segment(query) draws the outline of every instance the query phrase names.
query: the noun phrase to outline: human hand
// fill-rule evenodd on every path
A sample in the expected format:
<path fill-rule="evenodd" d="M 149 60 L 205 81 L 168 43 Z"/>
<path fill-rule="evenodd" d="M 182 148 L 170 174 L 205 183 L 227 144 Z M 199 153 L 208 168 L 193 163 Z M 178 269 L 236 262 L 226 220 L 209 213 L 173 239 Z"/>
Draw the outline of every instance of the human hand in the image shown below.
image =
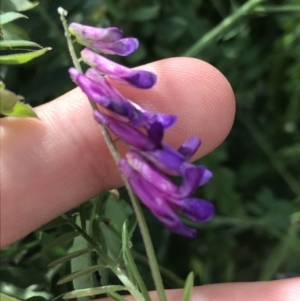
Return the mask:
<path fill-rule="evenodd" d="M 56 100 L 35 109 L 41 120 L 31 119 L 1 118 L 1 233 L 1 248 L 20 238 L 64 212 L 80 204 L 106 189 L 114 188 L 121 185 L 121 178 L 104 142 L 98 127 L 92 116 L 92 111 L 85 97 L 79 89 L 75 89 Z M 178 123 L 167 132 L 166 141 L 176 147 L 191 135 L 199 136 L 203 142 L 194 159 L 198 158 L 210 152 L 224 140 L 231 128 L 235 112 L 234 97 L 230 86 L 224 76 L 207 63 L 192 58 L 177 58 L 156 62 L 142 67 L 158 75 L 158 83 L 150 90 L 138 90 L 128 87 L 118 86 L 119 90 L 128 98 L 142 105 L 147 109 L 178 115 Z M 248 296 L 253 300 L 259 300 L 251 293 L 258 286 L 256 293 L 262 294 L 261 300 L 266 300 L 265 293 L 271 284 L 255 283 L 257 284 L 232 284 L 195 288 L 195 297 L 199 298 L 202 293 L 216 300 L 243 300 Z M 273 290 L 279 289 L 279 283 L 284 287 L 289 286 L 296 291 L 297 279 L 287 281 L 273 283 Z M 170 297 L 179 298 L 181 291 L 172 291 Z M 222 299 L 210 294 L 218 294 Z M 234 286 L 229 294 L 230 286 Z M 226 292 L 231 297 L 227 299 Z M 242 295 L 237 295 L 240 290 Z"/>

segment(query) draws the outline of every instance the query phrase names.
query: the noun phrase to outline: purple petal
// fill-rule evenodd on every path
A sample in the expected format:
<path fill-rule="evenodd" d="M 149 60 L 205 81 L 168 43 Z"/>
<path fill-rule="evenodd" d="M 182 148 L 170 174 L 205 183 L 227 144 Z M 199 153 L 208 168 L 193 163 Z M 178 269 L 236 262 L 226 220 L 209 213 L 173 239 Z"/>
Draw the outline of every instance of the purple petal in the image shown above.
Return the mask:
<path fill-rule="evenodd" d="M 90 100 L 108 109 L 122 117 L 124 117 L 128 120 L 139 118 L 135 109 L 130 102 L 125 99 L 124 100 L 119 97 L 113 98 L 116 94 L 115 89 L 108 83 L 106 79 L 100 76 L 98 77 L 96 82 L 83 74 L 78 74 L 76 78 L 76 82 L 78 85 L 87 96 Z"/>
<path fill-rule="evenodd" d="M 173 175 L 180 175 L 181 169 L 182 164 L 185 162 L 185 159 L 180 153 L 169 146 L 163 143 L 161 148 L 149 151 L 143 153 L 144 156 L 158 168 L 162 171 L 168 174 Z"/>
<path fill-rule="evenodd" d="M 163 198 L 162 194 L 157 190 L 148 182 L 141 177 L 139 173 L 132 169 L 124 159 L 120 159 L 119 166 L 122 171 L 127 177 L 130 184 L 132 188 L 140 199 L 160 221 L 164 223 L 169 230 L 177 234 L 186 236 L 191 238 L 195 238 L 197 234 L 196 230 L 188 227 L 182 223 L 182 222 L 169 205 L 167 201 Z"/>
<path fill-rule="evenodd" d="M 71 78 L 73 82 L 77 84 L 77 76 L 81 74 L 82 74 L 82 73 L 78 71 L 78 70 L 73 67 L 70 67 L 68 71 Z"/>
<path fill-rule="evenodd" d="M 203 175 L 205 172 L 205 167 L 192 165 L 193 164 L 185 163 L 189 165 L 189 167 L 185 169 L 185 170 L 182 176 L 183 177 L 183 181 L 181 186 L 179 187 L 178 188 L 177 194 L 174 195 L 175 197 L 180 198 L 185 198 L 189 196 L 195 192 L 199 185 L 200 180 L 202 179 Z"/>
<path fill-rule="evenodd" d="M 108 43 L 100 41 L 97 41 L 89 45 L 85 45 L 92 49 L 96 51 L 99 51 L 106 54 L 114 54 L 122 56 L 126 56 L 131 54 L 132 53 L 138 48 L 139 44 L 138 40 L 135 38 L 126 38 L 115 41 L 117 42 Z"/>
<path fill-rule="evenodd" d="M 138 111 L 142 113 L 143 117 L 143 122 L 146 128 L 150 128 L 152 124 L 157 123 L 157 122 L 161 124 L 162 125 L 164 129 L 166 129 L 170 127 L 176 122 L 177 118 L 175 115 L 166 114 L 162 113 L 155 113 L 144 109 L 135 103 L 129 100 L 132 104 L 137 110 Z"/>
<path fill-rule="evenodd" d="M 201 144 L 201 140 L 197 137 L 193 136 L 195 137 L 190 137 L 178 150 L 178 152 L 182 154 L 185 158 L 187 160 L 189 160 L 195 153 L 200 146 Z"/>
<path fill-rule="evenodd" d="M 69 25 L 69 29 L 70 33 L 79 39 L 90 40 L 98 41 L 99 40 L 105 42 L 114 42 L 122 38 L 123 36 L 123 31 L 115 27 L 105 28 L 98 28 L 80 24 L 78 23 L 72 23 Z"/>
<path fill-rule="evenodd" d="M 90 100 L 101 105 L 102 106 L 106 107 L 110 104 L 110 100 L 107 96 L 104 89 L 97 83 L 87 77 L 83 74 L 79 74 L 76 79 L 78 85 L 87 96 Z"/>
<path fill-rule="evenodd" d="M 205 169 L 201 179 L 200 180 L 198 184 L 198 186 L 201 186 L 207 183 L 208 182 L 209 182 L 213 175 L 211 171 L 207 169 L 203 166 Z"/>
<path fill-rule="evenodd" d="M 135 151 L 129 151 L 126 155 L 127 160 L 130 166 L 139 173 L 141 177 L 142 177 L 149 182 L 160 191 L 167 194 L 172 194 L 177 191 L 177 186 L 172 183 L 167 177 L 156 168 L 152 165 L 142 156 L 137 152 Z"/>
<path fill-rule="evenodd" d="M 134 104 L 127 99 L 113 86 L 109 83 L 107 79 L 96 70 L 93 68 L 89 68 L 86 72 L 86 76 L 99 84 L 109 97 L 117 101 L 127 102 L 130 103 L 133 108 L 135 108 Z"/>
<path fill-rule="evenodd" d="M 149 124 L 153 124 L 153 123 L 157 122 L 163 125 L 164 129 L 168 129 L 169 128 L 176 122 L 177 118 L 177 116 L 168 114 L 160 113 L 155 113 L 147 111 L 144 115 L 146 119 Z"/>
<path fill-rule="evenodd" d="M 117 120 L 114 118 L 102 113 L 98 111 L 94 111 L 94 116 L 97 121 L 101 124 L 106 126 L 109 130 L 126 143 L 138 149 L 143 150 L 153 150 L 158 147 L 157 143 L 132 126 Z"/>
<path fill-rule="evenodd" d="M 180 210 L 191 220 L 195 222 L 206 222 L 212 218 L 214 214 L 214 208 L 213 204 L 205 200 L 198 199 L 194 198 L 189 198 L 182 200 L 180 208 Z"/>
<path fill-rule="evenodd" d="M 138 70 L 133 70 L 131 69 L 111 61 L 99 55 L 92 51 L 87 48 L 85 48 L 81 53 L 83 59 L 87 64 L 101 72 L 107 75 L 112 79 L 118 83 L 125 84 L 129 84 L 138 88 L 144 89 L 151 88 L 156 82 L 156 75 L 148 71 Z"/>
<path fill-rule="evenodd" d="M 152 124 L 157 123 L 155 122 L 161 123 L 164 129 L 170 128 L 176 121 L 177 119 L 178 118 L 174 115 L 162 113 L 156 113 L 149 111 L 146 110 L 134 103 L 133 105 L 140 111 L 142 112 L 145 120 L 145 124 L 147 128 L 148 127 Z"/>
<path fill-rule="evenodd" d="M 196 166 L 192 164 L 185 162 L 184 162 L 180 168 L 182 177 L 183 177 L 183 182 L 181 186 L 179 188 L 177 193 L 174 197 L 181 198 L 185 198 L 194 193 L 198 187 L 203 185 L 207 183 L 211 178 L 212 174 L 206 167 L 202 165 Z"/>
<path fill-rule="evenodd" d="M 162 125 L 160 123 L 156 122 L 156 123 L 151 124 L 147 130 L 148 136 L 148 137 L 152 139 L 152 140 L 157 142 L 157 144 L 161 144 L 163 137 L 164 133 L 164 129 Z"/>

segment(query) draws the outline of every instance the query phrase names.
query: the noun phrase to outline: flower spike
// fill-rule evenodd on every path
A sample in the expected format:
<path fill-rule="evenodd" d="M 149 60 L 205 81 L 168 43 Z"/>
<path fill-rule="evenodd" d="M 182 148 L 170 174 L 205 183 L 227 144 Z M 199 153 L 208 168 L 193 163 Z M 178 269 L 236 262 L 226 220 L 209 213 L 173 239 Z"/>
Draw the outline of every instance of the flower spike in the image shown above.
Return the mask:
<path fill-rule="evenodd" d="M 128 55 L 138 47 L 138 39 L 130 38 L 123 38 L 123 32 L 116 27 L 101 29 L 75 23 L 71 23 L 69 30 L 81 44 L 87 46 L 81 53 L 83 61 L 91 67 L 87 70 L 85 74 L 73 68 L 68 69 L 72 79 L 82 90 L 92 102 L 110 111 L 110 115 L 105 114 L 98 110 L 94 111 L 94 116 L 97 122 L 104 126 L 127 145 L 130 149 L 124 157 L 119 160 L 118 165 L 120 169 L 126 177 L 132 189 L 140 199 L 159 220 L 172 232 L 192 238 L 196 237 L 197 231 L 183 223 L 176 213 L 180 213 L 193 222 L 202 223 L 211 219 L 214 214 L 214 206 L 208 201 L 191 197 L 198 187 L 207 183 L 212 178 L 212 173 L 202 165 L 196 166 L 188 162 L 200 147 L 202 141 L 197 137 L 191 137 L 176 150 L 162 142 L 166 130 L 176 122 L 176 116 L 168 114 L 156 113 L 146 110 L 122 95 L 111 83 L 109 79 L 121 84 L 127 84 L 142 89 L 151 88 L 157 81 L 156 75 L 148 71 L 131 69 L 111 61 L 95 52 L 100 52 L 108 54 Z M 169 177 L 170 175 L 180 177 L 181 185 L 175 185 Z"/>

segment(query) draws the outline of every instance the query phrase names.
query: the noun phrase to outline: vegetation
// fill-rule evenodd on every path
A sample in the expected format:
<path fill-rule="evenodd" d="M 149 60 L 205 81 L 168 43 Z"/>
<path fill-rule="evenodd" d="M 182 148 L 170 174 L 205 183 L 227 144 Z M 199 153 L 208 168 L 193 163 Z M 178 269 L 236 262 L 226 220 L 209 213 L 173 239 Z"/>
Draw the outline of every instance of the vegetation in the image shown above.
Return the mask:
<path fill-rule="evenodd" d="M 191 270 L 195 273 L 194 285 L 222 282 L 277 279 L 300 273 L 300 99 L 300 0 L 265 0 L 234 0 L 230 1 L 172 0 L 92 0 L 86 1 L 48 0 L 25 12 L 28 19 L 20 18 L 10 19 L 14 23 L 3 24 L 0 46 L 8 40 L 30 40 L 51 50 L 25 64 L 9 65 L 3 60 L 0 74 L 7 89 L 23 97 L 32 106 L 43 104 L 74 88 L 67 71 L 71 63 L 57 9 L 61 5 L 69 12 L 68 20 L 96 26 L 116 26 L 122 28 L 127 36 L 137 37 L 140 41 L 140 47 L 136 53 L 119 61 L 125 65 L 134 66 L 173 56 L 193 56 L 206 61 L 217 67 L 229 80 L 235 93 L 237 102 L 237 117 L 231 133 L 225 142 L 212 153 L 198 161 L 214 172 L 213 180 L 197 194 L 214 202 L 217 212 L 213 221 L 199 227 L 199 238 L 192 240 L 170 234 L 148 211 L 144 210 L 164 279 L 166 288 L 182 287 L 185 279 Z M 93 286 L 95 273 L 57 285 L 57 281 L 70 273 L 78 263 L 77 257 L 69 258 L 67 263 L 48 264 L 70 253 L 87 248 L 87 243 L 73 231 L 63 218 L 59 218 L 50 225 L 33 233 L 1 251 L 0 283 L 2 292 L 20 299 L 39 298 L 50 300 L 76 288 L 85 287 L 83 281 Z M 124 220 L 124 210 L 128 213 L 131 209 L 121 189 L 122 207 L 113 193 L 95 199 L 71 212 L 81 217 L 95 239 L 98 235 L 92 223 L 104 224 L 107 220 L 95 213 L 110 198 L 118 213 L 111 217 L 108 209 L 101 211 L 107 219 Z M 149 289 L 154 289 L 139 232 L 135 231 L 131 240 L 133 245 L 133 255 Z M 18 0 L 6 0 L 1 8 L 5 13 L 20 10 L 10 5 Z M 7 54 L 16 53 L 14 47 L 8 47 Z M 111 276 L 109 283 L 119 284 L 118 280 Z M 103 281 L 108 274 L 100 272 Z M 128 226 L 129 231 L 134 227 L 133 223 Z M 82 253 L 77 256 L 84 256 L 90 253 Z M 81 269 L 89 267 L 87 262 Z M 15 36 L 8 36 L 14 30 Z"/>

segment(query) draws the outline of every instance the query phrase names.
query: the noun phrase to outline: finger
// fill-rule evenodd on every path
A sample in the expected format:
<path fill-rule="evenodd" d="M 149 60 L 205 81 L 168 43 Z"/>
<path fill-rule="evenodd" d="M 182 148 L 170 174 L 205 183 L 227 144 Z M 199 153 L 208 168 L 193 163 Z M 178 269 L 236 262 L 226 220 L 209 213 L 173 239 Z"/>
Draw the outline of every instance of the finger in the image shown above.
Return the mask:
<path fill-rule="evenodd" d="M 102 190 L 120 186 L 121 182 L 117 169 L 102 138 L 100 131 L 92 116 L 92 112 L 86 98 L 78 88 L 55 100 L 36 109 L 41 120 L 9 118 L 1 118 L 1 212 L 2 236 L 1 245 L 4 246 L 21 237 L 62 213 L 98 194 Z M 178 123 L 166 134 L 166 141 L 176 147 L 192 134 L 201 137 L 203 143 L 196 157 L 202 156 L 217 147 L 227 135 L 232 125 L 235 108 L 233 94 L 229 84 L 222 74 L 210 65 L 199 60 L 188 58 L 172 58 L 153 63 L 142 67 L 156 73 L 159 81 L 152 89 L 143 91 L 126 87 L 120 88 L 124 95 L 149 109 L 178 115 Z"/>
<path fill-rule="evenodd" d="M 299 301 L 300 291 L 300 277 L 290 279 L 260 282 L 253 282 L 213 284 L 194 287 L 191 301 L 265 301 Z M 178 301 L 182 301 L 183 291 L 182 289 L 166 290 L 167 300 Z M 160 301 L 156 291 L 150 292 L 150 297 L 152 301 Z M 135 299 L 131 296 L 127 296 L 125 300 L 131 301 Z M 100 301 L 111 301 L 112 299 L 108 298 L 104 298 Z"/>
<path fill-rule="evenodd" d="M 192 301 L 241 301 L 239 300 L 248 301 L 298 301 L 300 294 L 300 278 L 271 281 L 266 282 L 240 283 L 215 284 L 196 287 L 194 288 L 193 293 Z M 172 290 L 167 292 L 167 296 L 168 300 L 177 301 L 182 301 L 182 290 Z M 155 301 L 158 300 L 156 292 L 153 292 L 151 300 Z"/>

